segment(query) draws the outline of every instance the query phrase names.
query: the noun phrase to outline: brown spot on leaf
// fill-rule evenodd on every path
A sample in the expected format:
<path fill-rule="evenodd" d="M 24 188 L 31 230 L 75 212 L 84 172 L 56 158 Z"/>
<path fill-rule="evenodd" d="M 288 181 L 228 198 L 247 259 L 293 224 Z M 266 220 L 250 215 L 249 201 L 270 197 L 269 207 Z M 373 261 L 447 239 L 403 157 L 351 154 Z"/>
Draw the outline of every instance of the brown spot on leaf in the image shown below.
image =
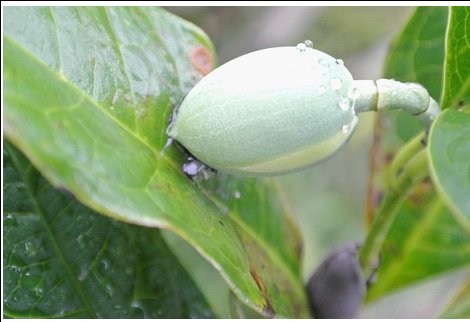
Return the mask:
<path fill-rule="evenodd" d="M 431 181 L 430 178 L 426 178 L 426 179 L 415 187 L 413 192 L 409 199 L 410 204 L 416 209 L 422 209 L 423 206 L 430 200 L 428 200 L 430 195 L 431 195 L 433 190 L 433 186 Z"/>
<path fill-rule="evenodd" d="M 264 315 L 268 317 L 273 318 L 277 315 L 272 305 L 268 292 L 266 285 L 264 283 L 253 267 L 250 267 L 250 273 L 258 287 L 261 293 L 265 303 L 263 309 Z"/>
<path fill-rule="evenodd" d="M 59 122 L 54 122 L 53 124 L 55 129 L 57 129 L 59 131 L 64 131 L 65 129 L 64 124 Z"/>
<path fill-rule="evenodd" d="M 206 75 L 212 71 L 214 67 L 214 61 L 213 57 L 211 53 L 205 46 L 199 45 L 191 50 L 190 55 L 191 62 L 196 69 L 204 75 Z"/>

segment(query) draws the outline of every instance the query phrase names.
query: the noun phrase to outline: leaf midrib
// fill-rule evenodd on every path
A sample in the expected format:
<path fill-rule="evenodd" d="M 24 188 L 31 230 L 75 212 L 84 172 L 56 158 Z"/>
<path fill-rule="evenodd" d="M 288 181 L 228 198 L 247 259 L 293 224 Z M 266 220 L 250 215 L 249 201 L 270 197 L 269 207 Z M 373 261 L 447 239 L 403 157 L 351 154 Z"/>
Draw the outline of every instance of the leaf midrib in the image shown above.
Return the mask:
<path fill-rule="evenodd" d="M 152 152 L 157 159 L 162 159 L 169 163 L 176 171 L 180 171 L 179 167 L 172 159 L 168 159 L 161 155 L 154 147 L 150 145 L 131 129 L 118 120 L 103 107 L 92 99 L 75 85 L 67 79 L 66 82 L 60 74 L 38 59 L 23 47 L 17 43 L 6 34 L 3 34 L 4 39 L 20 50 L 32 60 L 42 66 L 52 74 L 54 75 L 57 81 L 65 83 L 82 96 L 87 101 L 97 108 L 130 135 L 136 139 Z M 290 269 L 285 261 L 283 261 L 281 256 L 261 238 L 247 225 L 235 216 L 232 216 L 232 222 L 243 229 L 249 236 L 258 242 L 267 252 L 274 263 L 278 263 L 282 271 L 288 275 L 290 280 L 295 282 L 295 289 L 298 294 L 303 294 L 303 289 L 301 284 L 297 283 L 298 279 Z M 205 198 L 212 202 L 221 212 L 225 207 L 221 204 L 205 190 L 199 190 Z M 42 210 L 39 205 L 35 203 L 35 204 L 41 212 Z M 48 227 L 48 231 L 50 231 L 51 227 Z M 42 211 L 41 215 L 45 215 Z M 154 174 L 152 172 L 151 178 Z"/>
<path fill-rule="evenodd" d="M 53 229 L 47 219 L 46 211 L 45 211 L 36 198 L 32 187 L 28 184 L 24 173 L 19 166 L 19 162 L 16 155 L 8 145 L 5 145 L 4 148 L 7 149 L 15 168 L 25 185 L 29 196 L 37 214 L 38 214 L 46 230 L 55 251 L 60 260 L 65 268 L 66 273 L 82 302 L 92 318 L 98 318 L 89 300 L 79 282 L 71 266 L 68 261 L 62 248 L 54 233 Z"/>
<path fill-rule="evenodd" d="M 456 71 L 448 71 L 448 58 L 449 46 L 451 39 L 453 35 L 450 35 L 451 31 L 451 28 L 455 22 L 452 18 L 455 11 L 455 8 L 451 6 L 449 9 L 448 20 L 445 41 L 445 54 L 444 67 L 442 89 L 442 93 L 441 108 L 443 109 L 454 106 L 459 106 L 458 104 L 461 100 L 465 99 L 464 94 L 468 92 L 470 88 L 470 75 L 463 81 L 459 91 L 451 98 L 449 90 L 452 87 L 448 83 L 448 77 L 451 72 L 453 73 Z M 469 34 L 465 34 L 467 43 L 469 42 L 468 35 Z M 448 106 L 443 106 L 442 103 L 448 103 Z M 455 48 L 451 49 L 454 50 Z"/>
<path fill-rule="evenodd" d="M 445 208 L 444 202 L 437 193 L 429 203 L 429 206 L 426 208 L 424 218 L 419 220 L 419 224 L 414 225 L 413 229 L 408 234 L 404 245 L 401 252 L 401 258 L 407 258 L 414 249 L 419 248 L 419 244 L 423 239 L 422 237 L 432 225 L 433 221 L 438 217 L 440 212 Z M 378 284 L 376 285 L 381 287 L 372 288 L 374 289 L 372 295 L 374 299 L 378 296 L 376 295 L 382 296 L 384 291 L 391 291 L 390 286 L 394 282 L 394 278 L 401 269 L 403 265 L 403 261 L 395 259 L 392 264 L 388 266 L 386 270 L 380 272 L 380 279 L 384 279 L 388 282 Z M 398 288 L 403 286 L 401 284 Z"/>

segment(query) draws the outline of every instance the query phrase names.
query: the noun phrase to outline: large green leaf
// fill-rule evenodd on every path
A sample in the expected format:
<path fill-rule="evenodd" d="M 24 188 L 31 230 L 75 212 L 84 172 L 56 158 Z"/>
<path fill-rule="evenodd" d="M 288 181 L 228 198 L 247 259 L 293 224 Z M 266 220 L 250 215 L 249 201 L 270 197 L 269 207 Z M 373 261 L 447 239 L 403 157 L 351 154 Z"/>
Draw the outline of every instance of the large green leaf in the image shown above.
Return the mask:
<path fill-rule="evenodd" d="M 456 215 L 460 223 L 470 229 L 470 162 L 469 158 L 470 152 L 470 115 L 453 110 L 446 111 L 440 115 L 433 125 L 429 139 L 430 145 L 429 154 L 432 177 L 447 205 Z M 447 33 L 446 48 L 444 95 L 442 103 L 442 108 L 457 107 L 464 109 L 464 105 L 470 104 L 470 37 L 468 33 L 470 29 L 470 11 L 468 7 L 452 7 L 450 11 L 449 24 Z"/>
<path fill-rule="evenodd" d="M 417 82 L 423 85 L 434 99 L 439 100 L 441 92 L 443 77 L 443 68 L 445 51 L 444 46 L 447 23 L 447 16 L 448 8 L 444 7 L 418 7 L 413 15 L 410 19 L 400 35 L 395 41 L 388 57 L 385 68 L 384 77 L 389 78 L 394 78 L 399 81 L 406 82 Z"/>
<path fill-rule="evenodd" d="M 439 101 L 443 78 L 444 61 L 448 8 L 444 7 L 418 7 L 402 31 L 394 41 L 387 59 L 384 72 L 384 78 L 393 78 L 402 82 L 417 82 L 426 87 L 432 97 Z M 423 129 L 418 119 L 408 113 L 390 111 L 377 114 L 376 137 L 372 152 L 373 156 L 372 161 L 374 163 L 371 184 L 371 192 L 369 196 L 369 214 L 374 213 L 379 204 L 380 198 L 385 192 L 384 177 L 388 170 L 387 168 L 392 157 L 404 144 Z"/>
<path fill-rule="evenodd" d="M 442 108 L 445 109 L 451 107 L 455 108 L 465 104 L 470 104 L 470 36 L 469 32 L 470 28 L 470 7 L 465 7 L 451 7 L 450 12 L 446 43 L 445 76 L 443 99 L 442 100 Z"/>
<path fill-rule="evenodd" d="M 426 181 L 416 187 L 414 192 L 401 208 L 385 242 L 382 252 L 382 262 L 379 269 L 377 282 L 371 287 L 368 295 L 369 299 L 374 299 L 400 287 L 406 286 L 442 272 L 470 263 L 470 255 L 468 247 L 470 243 L 470 233 L 455 220 L 447 208 L 443 206 L 430 181 Z M 418 82 L 424 85 L 435 99 L 439 99 L 443 80 L 445 44 L 448 16 L 448 7 L 419 7 L 393 45 L 385 68 L 385 77 L 408 82 Z M 378 125 L 379 135 L 376 146 L 374 159 L 376 163 L 375 169 L 387 174 L 389 162 L 398 149 L 424 128 L 409 114 L 395 112 L 380 116 Z M 370 203 L 373 214 L 381 195 L 386 192 L 387 184 L 382 177 L 374 176 Z"/>
<path fill-rule="evenodd" d="M 185 271 L 163 242 L 159 230 L 123 223 L 97 214 L 71 197 L 54 189 L 19 151 L 6 143 L 4 154 L 4 200 L 3 227 L 4 231 L 3 256 L 3 286 L 4 316 L 12 318 L 189 318 L 208 318 L 214 316 L 205 301 Z"/>
<path fill-rule="evenodd" d="M 470 129 L 470 114 L 468 114 L 451 109 L 447 109 L 438 117 L 432 127 L 429 139 L 430 143 L 429 148 L 430 167 L 433 180 L 442 196 L 450 209 L 454 212 L 460 223 L 465 226 L 470 234 Z"/>
<path fill-rule="evenodd" d="M 194 26 L 160 9 L 124 7 L 55 7 L 49 8 L 27 7 L 6 7 L 4 13 L 4 116 L 6 137 L 18 147 L 53 185 L 71 192 L 77 199 L 100 213 L 131 223 L 172 230 L 184 238 L 214 265 L 242 300 L 256 310 L 270 317 L 307 317 L 308 313 L 299 267 L 300 240 L 295 226 L 290 219 L 284 199 L 278 198 L 279 190 L 274 180 L 244 180 L 220 174 L 202 190 L 180 171 L 185 155 L 174 145 L 161 156 L 161 151 L 166 142 L 165 130 L 173 108 L 208 68 L 212 61 L 212 46 L 204 34 Z"/>
<path fill-rule="evenodd" d="M 470 264 L 470 232 L 457 225 L 454 218 L 437 195 L 429 196 L 421 195 L 420 201 L 415 193 L 413 201 L 409 201 L 401 210 L 392 227 L 383 248 L 383 258 L 378 274 L 378 281 L 370 289 L 368 298 L 376 298 L 388 292 L 421 280 L 426 277 Z M 421 189 L 431 189 L 428 183 L 427 188 L 422 185 Z"/>
<path fill-rule="evenodd" d="M 416 82 L 422 84 L 433 98 L 439 102 L 443 80 L 443 73 L 445 54 L 445 40 L 448 16 L 448 7 L 418 7 L 400 34 L 394 42 L 387 59 L 384 72 L 384 78 L 392 78 L 402 82 Z M 385 142 L 381 142 L 388 154 L 392 154 L 407 141 L 423 129 L 418 119 L 408 113 L 400 113 L 393 111 L 379 116 L 380 120 L 384 120 L 388 137 L 384 138 Z"/>

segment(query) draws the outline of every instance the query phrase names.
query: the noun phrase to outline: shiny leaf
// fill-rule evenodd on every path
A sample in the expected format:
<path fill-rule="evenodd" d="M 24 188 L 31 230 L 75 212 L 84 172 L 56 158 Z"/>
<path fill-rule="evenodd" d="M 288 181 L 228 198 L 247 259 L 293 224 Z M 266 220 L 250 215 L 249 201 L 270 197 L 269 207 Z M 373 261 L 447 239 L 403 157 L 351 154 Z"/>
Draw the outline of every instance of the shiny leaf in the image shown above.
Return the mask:
<path fill-rule="evenodd" d="M 444 91 L 442 102 L 442 108 L 445 109 L 451 107 L 455 108 L 466 104 L 470 104 L 470 36 L 469 32 L 470 28 L 470 8 L 463 6 L 458 6 L 454 7 L 450 7 L 450 13 L 446 44 L 445 74 Z"/>
<path fill-rule="evenodd" d="M 428 180 L 416 187 L 413 193 L 400 209 L 393 225 L 386 238 L 382 253 L 382 259 L 378 274 L 377 282 L 371 286 L 368 296 L 369 300 L 375 299 L 401 287 L 408 286 L 429 277 L 470 263 L 470 255 L 469 251 L 470 235 L 468 230 L 458 222 L 436 194 L 434 185 Z M 439 99 L 443 82 L 448 8 L 444 7 L 419 7 L 393 44 L 385 69 L 385 77 L 407 82 L 418 82 L 424 85 L 434 98 Z M 393 113 L 381 114 L 378 118 L 378 132 L 374 146 L 374 173 L 387 173 L 390 162 L 398 149 L 424 128 L 413 116 L 406 113 Z M 373 214 L 387 188 L 387 182 L 378 175 L 374 175 L 369 200 L 369 214 Z"/>
<path fill-rule="evenodd" d="M 201 294 L 161 238 L 159 230 L 124 223 L 100 215 L 78 202 L 69 194 L 57 191 L 46 181 L 20 152 L 6 142 L 4 154 L 4 197 L 5 205 L 3 215 L 4 240 L 3 247 L 3 291 L 4 317 L 13 318 L 209 318 L 214 316 Z"/>
<path fill-rule="evenodd" d="M 449 207 L 455 214 L 460 223 L 467 228 L 470 233 L 470 141 L 470 114 L 463 113 L 449 108 L 438 117 L 433 125 L 430 135 L 429 157 L 432 177 L 440 192 Z"/>
<path fill-rule="evenodd" d="M 409 202 L 402 208 L 389 233 L 383 248 L 383 256 L 378 275 L 377 283 L 373 284 L 368 295 L 370 299 L 378 297 L 392 290 L 415 283 L 427 277 L 468 265 L 470 261 L 470 231 L 458 225 L 452 214 L 445 206 L 438 196 L 427 196 L 431 188 L 429 182 L 417 189 L 423 189 L 426 193 L 421 192 L 421 197 L 417 191 Z"/>
<path fill-rule="evenodd" d="M 186 156 L 174 145 L 161 154 L 167 139 L 165 132 L 172 111 L 184 95 L 214 64 L 212 46 L 206 36 L 196 27 L 160 9 L 124 7 L 6 7 L 4 18 L 4 74 L 5 136 L 24 153 L 38 169 L 54 186 L 72 192 L 79 201 L 101 213 L 126 222 L 168 229 L 180 235 L 212 263 L 242 300 L 256 310 L 270 317 L 307 317 L 308 313 L 299 267 L 300 242 L 296 228 L 290 219 L 285 201 L 277 198 L 279 191 L 274 180 L 245 180 L 221 175 L 199 187 L 180 171 Z M 235 198 L 237 190 L 242 198 Z"/>

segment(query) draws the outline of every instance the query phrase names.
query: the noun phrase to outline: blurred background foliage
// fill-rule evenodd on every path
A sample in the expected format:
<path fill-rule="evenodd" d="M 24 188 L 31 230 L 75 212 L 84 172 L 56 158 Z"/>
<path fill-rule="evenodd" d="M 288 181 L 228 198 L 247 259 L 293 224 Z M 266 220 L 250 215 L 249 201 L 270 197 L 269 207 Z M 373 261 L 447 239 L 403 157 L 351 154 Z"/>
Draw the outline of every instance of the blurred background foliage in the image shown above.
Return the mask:
<path fill-rule="evenodd" d="M 414 7 L 281 7 L 164 7 L 168 10 L 202 28 L 214 43 L 220 65 L 241 55 L 260 49 L 281 46 L 293 46 L 307 39 L 311 40 L 315 48 L 343 60 L 355 79 L 377 79 L 382 77 L 384 64 L 390 44 L 413 12 Z M 368 182 L 370 174 L 370 151 L 373 137 L 374 113 L 361 114 L 358 128 L 350 143 L 338 155 L 324 163 L 308 170 L 279 177 L 291 203 L 304 239 L 304 260 L 303 271 L 305 280 L 322 259 L 334 246 L 349 241 L 362 241 L 366 233 L 365 213 Z M 202 288 L 211 289 L 204 292 L 210 301 L 220 301 L 219 309 L 228 297 L 212 295 L 224 291 L 223 281 L 215 278 L 210 267 L 190 253 L 175 236 L 165 233 L 170 244 L 179 246 L 173 248 L 191 272 Z M 223 316 L 228 312 L 218 312 Z"/>

